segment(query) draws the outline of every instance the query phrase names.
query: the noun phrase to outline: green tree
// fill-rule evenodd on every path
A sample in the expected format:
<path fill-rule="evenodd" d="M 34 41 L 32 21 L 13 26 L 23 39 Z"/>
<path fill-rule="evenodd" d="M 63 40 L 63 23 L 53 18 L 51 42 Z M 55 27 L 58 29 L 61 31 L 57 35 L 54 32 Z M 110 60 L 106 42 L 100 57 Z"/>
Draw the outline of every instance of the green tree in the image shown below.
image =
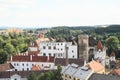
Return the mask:
<path fill-rule="evenodd" d="M 19 51 L 21 52 L 25 51 L 27 49 L 27 45 L 26 47 L 25 43 L 21 43 L 23 44 L 19 44 L 17 47 L 17 49 L 21 50 Z"/>
<path fill-rule="evenodd" d="M 5 51 L 2 49 L 0 49 L 0 64 L 2 64 L 6 62 L 7 60 L 7 56 L 8 56 L 6 52 L 7 51 Z"/>
<path fill-rule="evenodd" d="M 9 54 L 12 55 L 16 54 L 16 50 L 15 50 L 14 46 L 9 43 L 8 43 L 4 46 L 4 50 Z"/>
<path fill-rule="evenodd" d="M 57 65 L 57 70 L 54 71 L 53 74 L 54 72 L 54 76 L 53 80 L 62 80 L 61 73 L 61 71 L 62 69 L 60 65 L 58 67 Z"/>
<path fill-rule="evenodd" d="M 52 71 L 48 71 L 50 72 L 42 73 L 38 78 L 38 80 L 55 80 L 53 79 L 54 77 L 53 78 L 54 75 Z"/>
<path fill-rule="evenodd" d="M 0 37 L 0 48 L 3 48 L 4 41 L 2 37 Z"/>
<path fill-rule="evenodd" d="M 119 40 L 118 37 L 114 36 L 111 36 L 107 38 L 105 44 L 106 42 L 107 49 L 108 47 L 108 52 L 111 53 L 113 51 L 117 51 L 118 49 Z"/>
<path fill-rule="evenodd" d="M 37 80 L 36 76 L 34 72 L 31 72 L 28 77 L 28 80 Z"/>

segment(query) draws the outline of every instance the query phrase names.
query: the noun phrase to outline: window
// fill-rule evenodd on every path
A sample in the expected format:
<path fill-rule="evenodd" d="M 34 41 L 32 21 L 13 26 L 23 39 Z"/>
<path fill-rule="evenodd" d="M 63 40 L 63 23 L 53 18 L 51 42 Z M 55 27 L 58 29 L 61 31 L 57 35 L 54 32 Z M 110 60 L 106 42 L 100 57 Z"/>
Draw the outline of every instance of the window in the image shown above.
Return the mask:
<path fill-rule="evenodd" d="M 54 52 L 54 56 L 55 58 L 55 54 Z"/>
<path fill-rule="evenodd" d="M 16 65 L 19 66 L 19 64 Z"/>
<path fill-rule="evenodd" d="M 49 56 L 51 56 L 51 53 L 49 53 Z"/>
<path fill-rule="evenodd" d="M 13 79 L 16 80 L 18 79 Z"/>
<path fill-rule="evenodd" d="M 72 79 L 75 80 L 76 80 L 76 78 Z"/>
<path fill-rule="evenodd" d="M 74 52 L 72 49 L 72 54 Z"/>
<path fill-rule="evenodd" d="M 24 64 L 21 65 L 24 66 Z"/>
<path fill-rule="evenodd" d="M 17 69 L 14 70 L 17 71 Z"/>
<path fill-rule="evenodd" d="M 34 64 L 31 65 L 34 66 Z"/>
<path fill-rule="evenodd" d="M 29 71 L 29 68 L 27 68 L 27 71 Z"/>
<path fill-rule="evenodd" d="M 67 75 L 64 76 L 67 77 Z"/>
<path fill-rule="evenodd" d="M 45 52 L 44 54 L 43 52 L 43 56 L 46 56 Z"/>
<path fill-rule="evenodd" d="M 74 59 L 74 56 L 73 57 Z"/>
<path fill-rule="evenodd" d="M 29 65 L 27 64 L 26 64 L 27 66 Z"/>
<path fill-rule="evenodd" d="M 24 68 L 21 70 L 24 71 Z"/>
<path fill-rule="evenodd" d="M 61 51 L 63 50 L 62 48 Z"/>
<path fill-rule="evenodd" d="M 49 46 L 48 49 L 51 49 L 51 46 Z"/>
<path fill-rule="evenodd" d="M 44 66 L 42 63 L 42 68 Z"/>
<path fill-rule="evenodd" d="M 71 76 L 68 77 L 71 79 Z"/>
<path fill-rule="evenodd" d="M 53 49 L 55 50 L 56 48 L 54 45 Z"/>
<path fill-rule="evenodd" d="M 45 45 L 44 47 L 43 45 L 43 49 L 46 49 Z"/>
<path fill-rule="evenodd" d="M 15 62 L 14 65 L 15 66 L 16 66 Z"/>
<path fill-rule="evenodd" d="M 63 45 L 62 42 L 61 45 Z"/>

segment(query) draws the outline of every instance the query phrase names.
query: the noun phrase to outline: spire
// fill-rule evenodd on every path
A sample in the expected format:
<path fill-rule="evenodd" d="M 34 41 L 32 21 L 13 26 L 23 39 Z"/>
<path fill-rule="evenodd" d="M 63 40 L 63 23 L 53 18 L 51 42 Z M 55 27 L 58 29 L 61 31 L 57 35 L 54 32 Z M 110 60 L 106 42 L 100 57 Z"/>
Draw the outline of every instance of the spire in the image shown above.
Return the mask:
<path fill-rule="evenodd" d="M 97 50 L 101 49 L 99 50 L 103 51 L 103 47 L 101 41 L 98 41 L 97 48 Z"/>
<path fill-rule="evenodd" d="M 110 57 L 113 56 L 115 56 L 115 53 L 113 51 L 110 55 Z"/>

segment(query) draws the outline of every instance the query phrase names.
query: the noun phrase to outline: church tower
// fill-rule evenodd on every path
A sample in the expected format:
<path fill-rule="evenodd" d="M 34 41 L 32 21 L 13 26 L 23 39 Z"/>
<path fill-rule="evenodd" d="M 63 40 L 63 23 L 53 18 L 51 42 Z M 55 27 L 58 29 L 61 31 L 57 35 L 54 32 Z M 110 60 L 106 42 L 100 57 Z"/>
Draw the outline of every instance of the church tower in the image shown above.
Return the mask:
<path fill-rule="evenodd" d="M 94 55 L 94 59 L 99 61 L 99 62 L 105 66 L 106 53 L 106 48 L 102 45 L 101 41 L 98 41 L 97 45 L 95 49 Z"/>

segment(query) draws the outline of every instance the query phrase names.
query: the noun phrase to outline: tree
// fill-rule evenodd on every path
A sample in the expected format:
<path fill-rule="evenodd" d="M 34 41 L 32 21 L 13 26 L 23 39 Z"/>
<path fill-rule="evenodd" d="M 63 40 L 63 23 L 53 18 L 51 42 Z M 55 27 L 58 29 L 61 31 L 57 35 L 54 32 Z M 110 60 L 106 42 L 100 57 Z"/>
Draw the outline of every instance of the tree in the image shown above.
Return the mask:
<path fill-rule="evenodd" d="M 51 71 L 44 73 L 41 74 L 38 78 L 38 80 L 62 80 L 61 73 L 61 69 L 62 69 L 59 65 L 57 69 L 58 70 Z"/>
<path fill-rule="evenodd" d="M 2 49 L 0 49 L 0 64 L 2 64 L 6 62 L 7 60 L 7 56 L 8 56 L 6 52 L 7 51 L 5 51 Z"/>
<path fill-rule="evenodd" d="M 37 80 L 36 76 L 34 72 L 31 72 L 28 77 L 28 80 Z"/>
<path fill-rule="evenodd" d="M 119 40 L 118 37 L 114 36 L 111 36 L 107 38 L 106 41 L 106 45 L 108 48 L 108 52 L 111 53 L 113 51 L 119 50 L 118 49 Z"/>
<path fill-rule="evenodd" d="M 7 43 L 4 47 L 4 49 L 8 54 L 13 55 L 17 52 L 16 51 L 14 47 L 14 46 L 9 43 Z"/>
<path fill-rule="evenodd" d="M 60 65 L 58 67 L 57 65 L 57 70 L 53 71 L 54 75 L 54 76 L 53 80 L 62 80 L 61 73 L 61 71 L 62 69 Z"/>
<path fill-rule="evenodd" d="M 21 45 L 20 43 L 17 47 L 17 49 L 21 50 L 20 51 L 20 52 L 24 52 L 27 48 L 27 47 L 23 42 Z"/>
<path fill-rule="evenodd" d="M 54 74 L 52 71 L 48 71 L 50 72 L 42 73 L 38 78 L 38 80 L 55 80 L 53 79 L 54 77 L 53 78 Z"/>
<path fill-rule="evenodd" d="M 3 41 L 2 37 L 0 37 L 0 48 L 2 48 L 4 43 L 4 39 Z"/>

